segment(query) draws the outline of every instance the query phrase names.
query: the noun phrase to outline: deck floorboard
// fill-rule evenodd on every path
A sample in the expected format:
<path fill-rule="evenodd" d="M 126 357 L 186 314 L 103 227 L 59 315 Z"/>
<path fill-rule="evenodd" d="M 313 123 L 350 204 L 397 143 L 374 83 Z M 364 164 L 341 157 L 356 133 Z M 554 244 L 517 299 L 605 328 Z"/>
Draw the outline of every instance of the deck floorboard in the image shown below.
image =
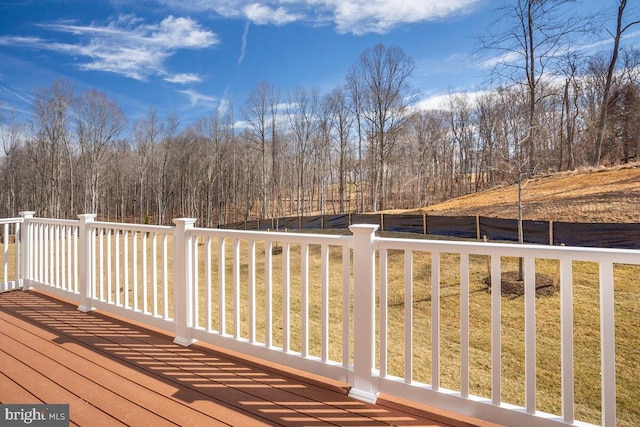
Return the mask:
<path fill-rule="evenodd" d="M 242 426 L 276 425 L 297 427 L 308 426 L 455 426 L 490 425 L 464 416 L 458 417 L 399 404 L 373 405 L 353 400 L 347 396 L 348 386 L 304 376 L 251 360 L 204 345 L 196 345 L 186 348 L 173 343 L 168 334 L 97 312 L 81 313 L 74 305 L 41 292 L 17 290 L 0 294 L 0 403 L 68 403 L 70 407 L 70 425 L 86 426 L 113 425 L 146 426 L 215 426 L 219 425 Z"/>

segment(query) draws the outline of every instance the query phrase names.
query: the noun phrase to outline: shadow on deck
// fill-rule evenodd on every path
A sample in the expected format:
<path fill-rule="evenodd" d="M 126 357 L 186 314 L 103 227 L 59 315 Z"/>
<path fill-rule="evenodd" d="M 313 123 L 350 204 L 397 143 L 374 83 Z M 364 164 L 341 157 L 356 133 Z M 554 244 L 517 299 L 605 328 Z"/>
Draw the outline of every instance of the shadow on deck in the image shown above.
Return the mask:
<path fill-rule="evenodd" d="M 174 344 L 169 334 L 97 312 L 81 313 L 72 304 L 39 292 L 18 290 L 0 294 L 0 403 L 70 403 L 70 424 L 91 426 L 146 425 L 212 426 L 217 425 L 247 426 L 276 425 L 297 427 L 308 426 L 488 426 L 492 424 L 425 406 L 411 405 L 382 396 L 375 406 L 348 398 L 348 385 L 303 374 L 277 365 L 263 363 L 201 343 L 187 348 Z"/>

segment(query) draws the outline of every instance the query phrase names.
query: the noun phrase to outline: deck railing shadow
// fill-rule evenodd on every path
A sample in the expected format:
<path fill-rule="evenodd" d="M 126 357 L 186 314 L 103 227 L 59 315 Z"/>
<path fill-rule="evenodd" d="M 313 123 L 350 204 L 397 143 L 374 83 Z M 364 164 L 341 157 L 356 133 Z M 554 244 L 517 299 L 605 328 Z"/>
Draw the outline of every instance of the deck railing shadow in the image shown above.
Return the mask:
<path fill-rule="evenodd" d="M 74 348 L 80 346 L 84 351 L 72 350 L 86 355 L 89 361 L 92 353 L 108 358 L 123 369 L 114 373 L 114 382 L 127 373 L 130 379 L 144 385 L 146 381 L 140 377 L 152 380 L 157 390 L 157 380 L 176 390 L 171 397 L 206 413 L 207 407 L 198 403 L 214 401 L 232 410 L 250 414 L 260 423 L 266 422 L 295 427 L 310 425 L 326 420 L 340 420 L 341 425 L 360 426 L 370 425 L 376 419 L 393 419 L 394 411 L 349 399 L 345 390 L 311 388 L 312 383 L 300 377 L 274 369 L 265 369 L 208 348 L 180 346 L 172 342 L 172 337 L 136 326 L 96 312 L 82 313 L 75 306 L 38 292 L 24 292 L 4 296 L 0 301 L 0 310 L 10 313 L 22 320 L 58 336 L 51 341 L 61 346 L 72 344 Z M 419 418 L 413 420 L 403 414 L 402 425 L 421 425 Z M 108 388 L 110 384 L 101 384 Z"/>

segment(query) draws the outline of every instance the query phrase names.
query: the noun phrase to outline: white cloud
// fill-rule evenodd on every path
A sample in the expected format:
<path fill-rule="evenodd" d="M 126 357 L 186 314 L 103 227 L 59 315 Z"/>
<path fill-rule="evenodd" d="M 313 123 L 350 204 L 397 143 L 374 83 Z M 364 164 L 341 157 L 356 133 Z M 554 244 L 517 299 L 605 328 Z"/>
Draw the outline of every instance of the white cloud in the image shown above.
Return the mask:
<path fill-rule="evenodd" d="M 467 98 L 472 104 L 476 104 L 478 102 L 478 98 L 491 92 L 484 90 L 478 90 L 474 91 L 451 91 L 447 93 L 433 94 L 428 94 L 417 101 L 414 105 L 414 109 L 423 111 L 434 110 L 446 110 L 452 97 L 462 96 Z"/>
<path fill-rule="evenodd" d="M 170 49 L 191 48 L 198 48 L 207 47 L 218 42 L 217 38 L 212 32 L 201 29 L 198 23 L 189 18 L 167 16 L 160 24 L 148 27 L 150 34 L 149 38 L 151 42 Z"/>
<path fill-rule="evenodd" d="M 33 44 L 37 45 L 38 44 L 43 43 L 43 39 L 36 37 L 11 36 L 4 36 L 0 38 L 0 45 L 10 46 L 12 45 L 29 44 Z"/>
<path fill-rule="evenodd" d="M 199 75 L 195 74 L 187 73 L 180 74 L 176 74 L 165 78 L 164 80 L 171 83 L 184 84 L 195 83 L 199 83 L 203 80 Z"/>
<path fill-rule="evenodd" d="M 200 0 L 194 1 L 174 0 L 157 0 L 177 10 L 199 11 L 208 10 L 228 18 L 245 18 L 257 24 L 268 24 L 281 25 L 298 21 L 306 21 L 315 24 L 323 24 L 332 23 L 340 33 L 364 34 L 371 33 L 385 33 L 398 26 L 407 23 L 413 23 L 445 19 L 453 15 L 470 12 L 472 8 L 482 0 L 261 0 Z"/>
<path fill-rule="evenodd" d="M 195 107 L 199 105 L 203 105 L 213 107 L 218 103 L 218 98 L 216 97 L 202 94 L 194 90 L 188 89 L 190 90 L 181 90 L 177 92 L 185 95 L 189 98 L 190 102 L 190 107 Z"/>
<path fill-rule="evenodd" d="M 420 110 L 426 111 L 433 110 L 439 110 L 444 108 L 446 99 L 450 96 L 447 94 L 440 94 L 436 95 L 430 95 L 423 98 L 418 101 L 414 106 L 415 109 Z"/>
<path fill-rule="evenodd" d="M 227 98 L 222 98 L 220 101 L 219 105 L 217 110 L 218 116 L 223 116 L 228 113 L 230 108 L 231 108 L 231 103 L 229 99 Z"/>
<path fill-rule="evenodd" d="M 397 26 L 408 23 L 414 23 L 444 19 L 450 16 L 468 11 L 479 0 L 415 0 L 411 1 L 401 0 L 307 0 L 312 4 L 318 4 L 323 5 L 333 12 L 335 24 L 338 32 L 359 34 L 372 33 L 385 33 Z"/>
<path fill-rule="evenodd" d="M 302 16 L 290 13 L 282 7 L 278 7 L 277 9 L 273 9 L 267 6 L 257 3 L 252 3 L 244 8 L 244 14 L 249 20 L 258 25 L 268 25 L 266 24 L 282 25 L 299 20 Z"/>
<path fill-rule="evenodd" d="M 10 99 L 17 99 L 27 105 L 31 105 L 33 96 L 32 94 L 23 90 L 16 90 L 9 86 L 2 84 L 0 87 L 0 95 L 4 93 L 8 93 Z M 0 109 L 10 111 L 21 111 L 14 106 L 1 101 L 0 97 Z"/>
<path fill-rule="evenodd" d="M 37 49 L 48 50 L 85 58 L 85 62 L 79 64 L 80 69 L 112 72 L 142 81 L 151 75 L 169 75 L 166 69 L 165 61 L 179 49 L 201 49 L 219 43 L 217 36 L 212 32 L 202 29 L 197 22 L 189 18 L 168 16 L 159 23 L 151 24 L 144 24 L 141 19 L 131 15 L 123 15 L 105 25 L 72 25 L 67 23 L 45 24 L 40 27 L 51 31 L 70 34 L 79 39 L 74 43 L 61 43 L 40 38 L 31 38 L 8 36 L 0 38 L 0 44 L 9 44 Z M 190 74 L 179 74 L 165 80 L 180 83 L 197 80 L 197 76 Z"/>
<path fill-rule="evenodd" d="M 612 45 L 614 41 L 613 37 L 609 36 L 602 39 L 598 40 L 589 44 L 584 44 L 579 46 L 574 49 L 575 51 L 584 52 L 588 52 L 592 53 L 604 48 L 604 46 Z M 640 38 L 640 31 L 636 31 L 624 35 L 621 40 L 627 41 L 638 38 Z M 611 49 L 607 47 L 606 49 Z"/>
<path fill-rule="evenodd" d="M 509 64 L 516 63 L 522 60 L 523 54 L 519 52 L 504 52 L 489 57 L 483 60 L 479 61 L 478 66 L 482 69 L 491 69 L 501 64 Z"/>

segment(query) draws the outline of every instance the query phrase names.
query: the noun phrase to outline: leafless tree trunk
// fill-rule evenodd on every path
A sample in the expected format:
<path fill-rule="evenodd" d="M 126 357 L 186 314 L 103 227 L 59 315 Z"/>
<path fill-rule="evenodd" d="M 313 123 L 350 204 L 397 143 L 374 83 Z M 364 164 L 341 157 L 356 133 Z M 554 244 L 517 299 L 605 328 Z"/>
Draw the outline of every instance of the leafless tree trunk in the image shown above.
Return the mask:
<path fill-rule="evenodd" d="M 394 147 L 399 130 L 409 118 L 407 109 L 414 99 L 415 95 L 409 81 L 415 68 L 415 64 L 412 58 L 408 56 L 398 47 L 388 47 L 380 44 L 371 49 L 365 50 L 354 68 L 354 81 L 358 82 L 362 92 L 362 98 L 365 104 L 361 111 L 366 120 L 369 127 L 368 134 L 371 144 L 370 153 L 373 169 L 370 177 L 373 181 L 371 187 L 371 210 L 384 209 L 387 192 L 386 172 L 388 158 Z"/>
<path fill-rule="evenodd" d="M 158 142 L 152 146 L 152 150 L 151 154 L 153 163 L 152 170 L 151 188 L 155 198 L 155 204 L 157 220 L 158 224 L 164 224 L 166 219 L 166 212 L 168 207 L 172 206 L 173 196 L 173 183 L 170 179 L 175 178 L 170 175 L 170 170 L 172 166 L 170 162 L 170 150 L 172 142 L 177 133 L 178 123 L 178 118 L 174 115 L 169 115 L 166 119 L 166 123 L 160 123 Z"/>
<path fill-rule="evenodd" d="M 458 156 L 457 165 L 454 169 L 454 173 L 456 184 L 455 195 L 465 194 L 471 191 L 471 174 L 474 169 L 473 151 L 473 134 L 472 129 L 474 125 L 472 107 L 467 95 L 458 94 L 449 96 L 447 109 L 451 133 L 453 137 L 454 143 L 457 147 L 455 150 Z"/>
<path fill-rule="evenodd" d="M 203 184 L 204 189 L 205 209 L 204 216 L 206 227 L 212 227 L 214 213 L 216 225 L 222 225 L 225 217 L 226 201 L 230 189 L 225 175 L 231 171 L 227 161 L 228 155 L 232 148 L 232 128 L 233 124 L 229 122 L 231 115 L 227 114 L 221 116 L 213 113 L 208 120 L 202 120 L 196 123 L 194 131 L 199 139 L 205 143 L 201 153 L 202 165 L 202 174 L 206 179 Z"/>
<path fill-rule="evenodd" d="M 345 214 L 345 200 L 351 197 L 347 190 L 346 186 L 347 180 L 347 170 L 349 139 L 350 131 L 353 124 L 353 116 L 349 114 L 349 107 L 345 91 L 341 88 L 336 88 L 328 96 L 328 100 L 331 113 L 333 116 L 333 126 L 337 143 L 336 150 L 338 154 L 338 194 L 339 204 L 338 211 Z"/>
<path fill-rule="evenodd" d="M 600 162 L 602 151 L 602 144 L 606 125 L 610 94 L 611 90 L 617 61 L 620 49 L 620 43 L 624 32 L 634 25 L 640 23 L 639 19 L 624 25 L 624 12 L 627 5 L 627 0 L 619 0 L 617 12 L 616 31 L 612 34 L 614 42 L 608 67 L 599 109 L 599 117 L 594 149 L 593 165 L 597 166 Z"/>
<path fill-rule="evenodd" d="M 158 151 L 157 147 L 161 125 L 158 119 L 156 110 L 152 109 L 147 116 L 139 119 L 133 124 L 134 151 L 136 162 L 137 186 L 136 192 L 137 196 L 138 214 L 139 220 L 142 224 L 149 214 L 149 208 L 148 203 L 151 198 L 147 196 L 148 184 L 151 184 L 150 170 L 154 165 L 153 154 Z M 161 220 L 157 217 L 159 224 Z"/>
<path fill-rule="evenodd" d="M 107 165 L 109 156 L 113 154 L 113 148 L 126 122 L 124 114 L 114 101 L 108 99 L 105 94 L 94 89 L 82 92 L 76 103 L 76 130 L 80 149 L 85 168 L 85 212 L 97 213 L 99 192 L 102 186 L 103 172 Z"/>
<path fill-rule="evenodd" d="M 494 92 L 481 95 L 478 99 L 478 136 L 480 140 L 481 152 L 481 157 L 480 164 L 478 168 L 478 176 L 483 178 L 477 180 L 477 185 L 476 189 L 484 188 L 484 186 L 493 187 L 498 181 L 497 172 L 495 166 L 497 156 L 499 153 L 499 142 L 500 124 L 504 117 L 503 115 L 504 111 L 498 97 Z"/>
<path fill-rule="evenodd" d="M 74 89 L 70 83 L 64 80 L 54 81 L 50 88 L 37 91 L 33 103 L 36 122 L 36 143 L 31 152 L 34 161 L 41 180 L 40 187 L 44 193 L 43 214 L 61 218 L 62 210 L 61 206 L 62 186 L 62 169 L 63 165 L 62 158 L 63 150 L 69 150 L 70 139 L 69 120 L 74 94 Z"/>
<path fill-rule="evenodd" d="M 261 217 L 264 218 L 268 217 L 269 209 L 269 182 L 274 180 L 269 180 L 269 166 L 273 166 L 274 162 L 272 157 L 271 165 L 269 165 L 268 158 L 268 136 L 271 131 L 271 136 L 275 135 L 275 123 L 270 123 L 270 120 L 275 120 L 276 115 L 274 109 L 277 102 L 277 96 L 273 88 L 267 82 L 263 81 L 251 92 L 243 110 L 243 117 L 248 126 L 249 133 L 247 135 L 258 150 L 260 157 L 260 173 Z M 272 147 L 272 156 L 275 156 L 275 154 Z"/>
<path fill-rule="evenodd" d="M 319 91 L 315 88 L 309 91 L 302 87 L 298 87 L 289 94 L 287 113 L 289 120 L 289 124 L 294 142 L 294 147 L 297 182 L 296 186 L 297 190 L 298 209 L 297 212 L 301 216 L 305 211 L 305 195 L 307 187 L 306 182 L 308 178 L 306 174 L 306 167 L 309 160 L 308 155 L 311 149 L 310 143 L 318 128 L 319 96 Z M 309 200 L 309 209 L 313 201 Z"/>
<path fill-rule="evenodd" d="M 493 70 L 493 78 L 506 79 L 516 85 L 524 85 L 527 92 L 527 118 L 526 125 L 530 133 L 524 148 L 528 164 L 528 173 L 532 174 L 536 166 L 536 150 L 539 140 L 539 123 L 537 123 L 537 110 L 543 95 L 540 87 L 544 77 L 553 71 L 553 67 L 561 56 L 560 52 L 568 45 L 572 36 L 586 29 L 588 20 L 581 19 L 575 14 L 566 13 L 575 0 L 516 0 L 513 4 L 505 6 L 500 9 L 501 14 L 497 23 L 491 26 L 490 33 L 487 37 L 481 39 L 482 49 L 489 54 L 498 53 L 498 58 L 490 58 L 496 64 Z M 498 31 L 491 33 L 494 28 Z"/>
<path fill-rule="evenodd" d="M 567 169 L 571 170 L 575 169 L 574 143 L 577 129 L 577 122 L 580 112 L 579 105 L 580 89 L 580 85 L 577 74 L 578 65 L 577 62 L 578 58 L 574 55 L 569 55 L 566 60 L 565 78 L 562 101 L 560 131 L 560 154 L 558 157 L 558 164 L 559 170 L 563 170 L 564 158 L 564 147 L 566 144 Z"/>
<path fill-rule="evenodd" d="M 358 161 L 356 173 L 357 177 L 354 181 L 356 188 L 356 211 L 361 213 L 364 209 L 364 199 L 363 150 L 363 126 L 362 122 L 363 94 L 363 84 L 359 76 L 358 67 L 354 64 L 349 71 L 346 78 L 346 84 L 347 92 L 350 98 L 350 105 L 356 122 Z"/>
<path fill-rule="evenodd" d="M 273 208 L 271 214 L 272 218 L 281 215 L 283 211 L 282 202 L 282 153 L 283 149 L 279 134 L 278 123 L 279 104 L 280 94 L 279 90 L 271 85 L 269 93 L 269 120 L 271 135 L 271 177 L 270 181 L 271 195 L 274 200 L 272 204 Z"/>
<path fill-rule="evenodd" d="M 413 131 L 416 147 L 415 147 L 417 163 L 417 170 L 416 185 L 418 190 L 417 195 L 416 206 L 425 206 L 441 199 L 442 183 L 448 178 L 442 175 L 443 154 L 447 131 L 446 118 L 443 111 L 422 111 L 412 117 Z"/>
<path fill-rule="evenodd" d="M 2 109 L 0 109 L 0 137 L 2 143 L 4 154 L 1 173 L 3 178 L 6 195 L 3 205 L 5 208 L 5 215 L 9 217 L 16 217 L 19 209 L 16 202 L 17 176 L 16 157 L 23 143 L 22 138 L 23 127 L 16 122 L 15 115 L 11 114 L 10 120 L 6 124 L 2 113 Z"/>

